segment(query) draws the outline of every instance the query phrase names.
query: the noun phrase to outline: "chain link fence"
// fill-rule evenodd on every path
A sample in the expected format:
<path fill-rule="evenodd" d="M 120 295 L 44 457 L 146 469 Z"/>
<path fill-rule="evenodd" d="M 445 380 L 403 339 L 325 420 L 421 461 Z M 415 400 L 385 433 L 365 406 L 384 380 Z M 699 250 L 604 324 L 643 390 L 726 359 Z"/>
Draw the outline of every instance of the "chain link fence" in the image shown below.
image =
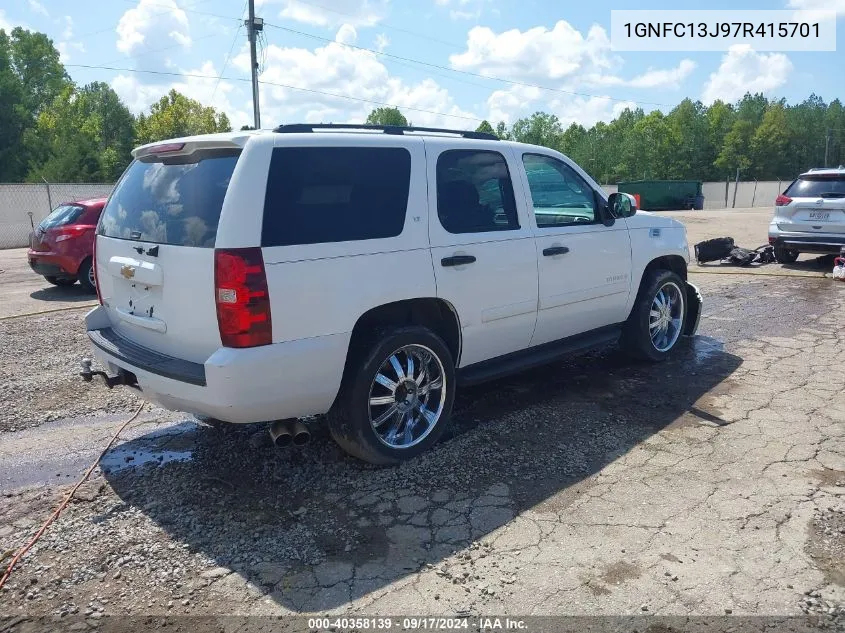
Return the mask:
<path fill-rule="evenodd" d="M 109 195 L 114 184 L 94 184 L 42 183 L 40 184 L 0 184 L 0 249 L 23 247 L 28 246 L 30 231 L 55 208 L 63 203 L 72 202 Z"/>

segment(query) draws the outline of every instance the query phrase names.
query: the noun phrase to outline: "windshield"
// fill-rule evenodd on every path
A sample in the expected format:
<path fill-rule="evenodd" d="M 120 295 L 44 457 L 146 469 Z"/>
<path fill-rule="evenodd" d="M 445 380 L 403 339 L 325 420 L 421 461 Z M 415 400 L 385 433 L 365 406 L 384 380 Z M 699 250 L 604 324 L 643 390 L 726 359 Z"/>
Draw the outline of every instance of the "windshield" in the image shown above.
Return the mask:
<path fill-rule="evenodd" d="M 84 211 L 84 207 L 76 205 L 62 205 L 54 209 L 38 226 L 43 230 L 66 225 L 75 222 Z"/>
<path fill-rule="evenodd" d="M 833 175 L 802 176 L 791 185 L 784 194 L 791 197 L 845 197 L 845 174 L 831 174 Z"/>
<path fill-rule="evenodd" d="M 229 182 L 240 154 L 240 150 L 213 150 L 202 154 L 188 162 L 183 158 L 169 159 L 165 162 L 134 161 L 122 177 L 103 212 L 98 234 L 108 237 L 173 245 L 214 248 L 219 219 Z"/>

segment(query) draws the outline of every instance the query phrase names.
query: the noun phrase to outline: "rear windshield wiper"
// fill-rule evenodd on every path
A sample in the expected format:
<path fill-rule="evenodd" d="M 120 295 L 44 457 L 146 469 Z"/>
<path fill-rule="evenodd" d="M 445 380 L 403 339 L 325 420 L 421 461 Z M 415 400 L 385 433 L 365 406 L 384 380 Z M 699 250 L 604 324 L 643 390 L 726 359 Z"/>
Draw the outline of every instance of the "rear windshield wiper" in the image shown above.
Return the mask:
<path fill-rule="evenodd" d="M 819 194 L 821 198 L 845 198 L 845 192 L 824 192 L 820 194 Z"/>

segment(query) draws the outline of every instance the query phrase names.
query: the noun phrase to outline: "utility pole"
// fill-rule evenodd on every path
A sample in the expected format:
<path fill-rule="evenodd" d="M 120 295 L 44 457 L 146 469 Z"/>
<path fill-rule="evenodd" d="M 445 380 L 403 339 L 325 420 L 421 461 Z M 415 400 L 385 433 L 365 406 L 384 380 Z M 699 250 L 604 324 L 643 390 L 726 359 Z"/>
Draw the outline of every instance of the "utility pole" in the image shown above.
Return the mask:
<path fill-rule="evenodd" d="M 258 66 L 256 50 L 256 33 L 263 30 L 263 18 L 255 18 L 254 0 L 248 0 L 249 14 L 249 18 L 244 23 L 247 28 L 248 39 L 250 46 L 251 70 L 252 89 L 253 95 L 254 125 L 254 129 L 260 129 L 260 124 L 259 90 L 258 79 Z"/>

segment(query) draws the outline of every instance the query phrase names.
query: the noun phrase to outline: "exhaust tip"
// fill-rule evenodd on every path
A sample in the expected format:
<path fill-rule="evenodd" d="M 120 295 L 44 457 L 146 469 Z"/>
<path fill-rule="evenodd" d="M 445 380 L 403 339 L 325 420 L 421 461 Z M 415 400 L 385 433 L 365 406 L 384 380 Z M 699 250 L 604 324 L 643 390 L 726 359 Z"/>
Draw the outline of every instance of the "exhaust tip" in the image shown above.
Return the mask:
<path fill-rule="evenodd" d="M 311 437 L 310 433 L 306 431 L 307 432 L 300 432 L 293 435 L 293 445 L 300 447 L 307 445 L 310 441 Z"/>
<path fill-rule="evenodd" d="M 275 446 L 281 448 L 289 447 L 293 441 L 293 436 L 291 433 L 289 425 L 282 421 L 278 421 L 271 426 L 269 432 Z"/>

